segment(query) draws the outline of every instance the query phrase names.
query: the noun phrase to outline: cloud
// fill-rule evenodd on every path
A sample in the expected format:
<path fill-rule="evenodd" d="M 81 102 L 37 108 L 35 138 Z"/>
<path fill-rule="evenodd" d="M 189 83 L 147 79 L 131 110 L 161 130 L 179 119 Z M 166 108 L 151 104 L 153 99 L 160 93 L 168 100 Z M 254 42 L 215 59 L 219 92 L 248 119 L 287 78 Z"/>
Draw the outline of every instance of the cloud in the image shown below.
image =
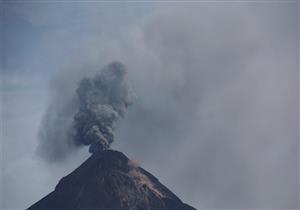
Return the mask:
<path fill-rule="evenodd" d="M 125 47 L 123 55 L 124 62 L 128 65 L 138 90 L 139 102 L 130 110 L 128 118 L 122 125 L 118 136 L 117 147 L 143 160 L 145 166 L 150 169 L 186 201 L 200 208 L 298 208 L 298 130 L 297 87 L 298 83 L 297 62 L 297 11 L 290 5 L 282 8 L 273 4 L 274 8 L 252 7 L 208 7 L 194 6 L 161 8 L 141 27 L 136 29 L 129 49 Z"/>

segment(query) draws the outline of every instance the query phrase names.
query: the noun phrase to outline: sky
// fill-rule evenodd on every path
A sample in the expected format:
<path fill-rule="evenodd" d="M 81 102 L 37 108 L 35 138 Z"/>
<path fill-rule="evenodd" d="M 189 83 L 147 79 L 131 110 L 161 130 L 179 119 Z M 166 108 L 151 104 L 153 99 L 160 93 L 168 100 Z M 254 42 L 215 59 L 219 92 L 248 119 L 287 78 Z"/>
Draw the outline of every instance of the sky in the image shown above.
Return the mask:
<path fill-rule="evenodd" d="M 118 123 L 112 148 L 123 152 L 153 174 L 185 202 L 199 209 L 299 209 L 299 203 L 299 103 L 298 99 L 299 21 L 299 1 L 293 1 L 169 1 L 113 1 L 51 1 L 5 1 L 0 2 L 1 10 L 1 57 L 0 88 L 1 140 L 0 145 L 1 163 L 1 210 L 24 209 L 52 191 L 60 179 L 89 157 L 88 148 L 66 149 L 64 158 L 50 159 L 45 151 L 55 148 L 55 143 L 64 141 L 64 136 L 76 106 L 74 100 L 77 83 L 82 77 L 91 75 L 111 61 L 120 61 L 128 67 L 128 77 L 135 95 L 135 99 L 125 118 Z M 44 148 L 39 134 L 55 125 L 55 129 L 51 130 L 53 138 L 47 138 L 49 148 Z"/>

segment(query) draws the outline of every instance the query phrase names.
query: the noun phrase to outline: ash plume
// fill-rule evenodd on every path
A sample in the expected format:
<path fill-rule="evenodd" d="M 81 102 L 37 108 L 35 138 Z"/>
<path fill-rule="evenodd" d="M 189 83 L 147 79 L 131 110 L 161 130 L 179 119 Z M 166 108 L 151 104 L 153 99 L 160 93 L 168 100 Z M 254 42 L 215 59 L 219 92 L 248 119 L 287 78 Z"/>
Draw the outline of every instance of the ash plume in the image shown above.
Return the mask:
<path fill-rule="evenodd" d="M 80 81 L 77 93 L 79 100 L 79 109 L 75 115 L 73 124 L 74 128 L 74 140 L 77 145 L 90 145 L 89 150 L 92 153 L 100 152 L 109 148 L 114 139 L 114 135 L 113 132 L 118 119 L 124 117 L 128 106 L 132 104 L 132 95 L 129 90 L 128 85 L 125 79 L 126 73 L 126 68 L 121 62 L 113 62 L 103 68 L 101 72 L 96 75 L 92 78 L 85 78 Z"/>

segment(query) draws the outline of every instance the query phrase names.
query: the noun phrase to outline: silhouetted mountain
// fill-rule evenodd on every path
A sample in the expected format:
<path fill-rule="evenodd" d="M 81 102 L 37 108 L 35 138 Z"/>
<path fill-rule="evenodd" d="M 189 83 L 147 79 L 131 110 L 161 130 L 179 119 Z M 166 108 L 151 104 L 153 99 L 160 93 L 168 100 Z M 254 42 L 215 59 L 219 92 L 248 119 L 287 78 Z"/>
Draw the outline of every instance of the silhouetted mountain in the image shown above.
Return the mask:
<path fill-rule="evenodd" d="M 160 183 L 158 179 L 142 168 L 137 166 L 122 153 L 117 151 L 107 150 L 94 154 L 78 168 L 68 175 L 60 180 L 54 191 L 27 209 L 30 210 L 194 210 L 196 209 L 184 203 L 166 187 Z"/>

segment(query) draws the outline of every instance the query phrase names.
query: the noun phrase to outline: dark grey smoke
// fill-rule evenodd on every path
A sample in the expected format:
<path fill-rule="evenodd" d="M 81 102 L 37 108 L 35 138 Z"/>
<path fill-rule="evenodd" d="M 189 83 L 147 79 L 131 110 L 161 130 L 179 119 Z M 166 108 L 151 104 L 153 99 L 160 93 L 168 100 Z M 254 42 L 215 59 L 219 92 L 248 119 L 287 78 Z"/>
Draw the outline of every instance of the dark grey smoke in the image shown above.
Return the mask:
<path fill-rule="evenodd" d="M 94 77 L 87 77 L 82 67 L 72 66 L 72 71 L 55 79 L 51 84 L 52 94 L 48 108 L 43 118 L 39 132 L 39 143 L 37 151 L 42 158 L 49 162 L 53 162 L 64 159 L 76 152 L 80 152 L 79 147 L 85 145 L 90 145 L 90 152 L 94 152 L 108 148 L 112 142 L 114 137 L 113 133 L 117 120 L 125 115 L 127 107 L 131 104 L 132 99 L 132 95 L 125 80 L 126 74 L 126 68 L 121 62 L 112 62 L 96 73 Z M 99 67 L 98 63 L 85 69 L 89 69 L 89 72 L 94 72 Z"/>
<path fill-rule="evenodd" d="M 114 131 L 117 120 L 125 115 L 128 106 L 132 104 L 132 97 L 125 79 L 126 73 L 126 68 L 121 62 L 113 62 L 103 68 L 101 72 L 92 78 L 83 78 L 80 82 L 77 92 L 79 99 L 79 108 L 74 117 L 74 139 L 77 144 L 82 145 L 90 145 L 89 152 L 95 153 L 109 148 L 114 139 L 113 131 Z"/>

